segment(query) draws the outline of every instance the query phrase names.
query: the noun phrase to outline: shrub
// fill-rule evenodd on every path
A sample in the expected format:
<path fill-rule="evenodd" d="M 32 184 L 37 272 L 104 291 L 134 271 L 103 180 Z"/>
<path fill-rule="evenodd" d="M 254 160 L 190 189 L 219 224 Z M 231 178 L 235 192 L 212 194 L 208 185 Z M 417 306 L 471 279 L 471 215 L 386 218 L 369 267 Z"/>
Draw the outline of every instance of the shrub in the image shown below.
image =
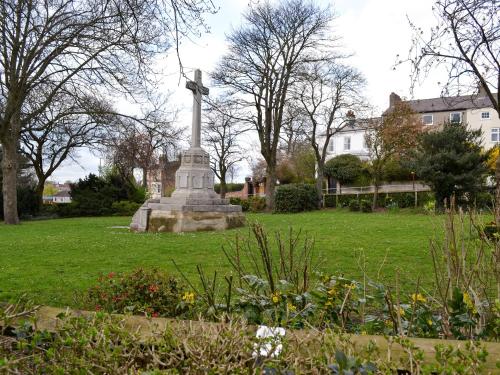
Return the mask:
<path fill-rule="evenodd" d="M 249 209 L 252 212 L 260 212 L 265 210 L 266 208 L 266 201 L 264 197 L 256 196 L 251 196 L 253 197 L 249 197 L 248 201 Z"/>
<path fill-rule="evenodd" d="M 183 286 L 177 279 L 157 269 L 146 270 L 141 268 L 129 273 L 118 274 L 110 273 L 99 277 L 98 284 L 89 289 L 86 296 L 86 304 L 96 309 L 114 313 L 129 313 L 153 316 L 174 317 L 182 314 L 186 304 L 194 303 L 194 294 L 183 291 Z"/>
<path fill-rule="evenodd" d="M 239 205 L 242 207 L 242 211 L 245 212 L 249 210 L 250 205 L 249 200 L 245 200 L 240 198 L 241 197 L 231 197 L 230 200 L 230 204 L 235 205 Z"/>
<path fill-rule="evenodd" d="M 360 204 L 358 200 L 356 199 L 352 199 L 349 203 L 349 210 L 352 211 L 360 211 Z"/>
<path fill-rule="evenodd" d="M 368 213 L 372 212 L 372 202 L 364 199 L 360 201 L 360 208 L 362 212 Z"/>
<path fill-rule="evenodd" d="M 234 192 L 241 191 L 243 188 L 244 187 L 244 183 L 227 183 L 226 186 L 226 192 Z M 214 191 L 218 194 L 220 194 L 220 183 L 216 183 L 218 184 L 214 184 Z"/>
<path fill-rule="evenodd" d="M 308 211 L 318 209 L 318 196 L 316 188 L 314 185 L 304 184 L 289 184 L 280 186 L 276 189 L 275 196 L 275 203 L 274 212 L 295 212 Z"/>
<path fill-rule="evenodd" d="M 115 202 L 113 203 L 111 208 L 114 214 L 115 214 L 119 216 L 132 216 L 138 210 L 142 203 L 138 203 L 129 201 L 118 201 L 120 202 Z"/>

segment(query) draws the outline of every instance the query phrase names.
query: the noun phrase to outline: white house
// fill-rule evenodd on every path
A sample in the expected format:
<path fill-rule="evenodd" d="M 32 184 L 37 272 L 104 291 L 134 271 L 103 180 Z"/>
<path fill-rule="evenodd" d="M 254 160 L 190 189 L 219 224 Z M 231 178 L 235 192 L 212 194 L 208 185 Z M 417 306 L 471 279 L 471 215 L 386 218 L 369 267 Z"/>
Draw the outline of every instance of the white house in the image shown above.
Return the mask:
<path fill-rule="evenodd" d="M 369 152 L 366 143 L 365 135 L 371 121 L 372 120 L 359 120 L 353 119 L 344 127 L 333 135 L 330 139 L 328 147 L 326 161 L 336 156 L 344 154 L 350 154 L 358 156 L 362 160 L 368 160 L 369 156 Z"/>
<path fill-rule="evenodd" d="M 71 203 L 72 199 L 70 194 L 69 191 L 63 190 L 64 191 L 60 191 L 53 196 L 53 203 L 60 204 Z"/>

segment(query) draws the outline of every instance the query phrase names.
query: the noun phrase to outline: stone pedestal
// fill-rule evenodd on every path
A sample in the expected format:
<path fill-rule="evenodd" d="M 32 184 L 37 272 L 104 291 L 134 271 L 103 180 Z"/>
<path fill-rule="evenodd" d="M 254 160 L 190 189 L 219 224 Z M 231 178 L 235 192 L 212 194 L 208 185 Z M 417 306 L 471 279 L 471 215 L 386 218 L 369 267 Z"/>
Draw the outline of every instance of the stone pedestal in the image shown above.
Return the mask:
<path fill-rule="evenodd" d="M 143 204 L 133 217 L 130 229 L 139 232 L 183 232 L 217 230 L 223 230 L 243 226 L 245 221 L 241 206 L 229 204 L 229 200 L 220 198 L 213 189 L 214 175 L 209 165 L 209 154 L 199 147 L 193 147 L 182 153 L 180 168 L 176 171 L 176 188 L 171 197 L 163 197 L 159 199 L 151 199 Z"/>

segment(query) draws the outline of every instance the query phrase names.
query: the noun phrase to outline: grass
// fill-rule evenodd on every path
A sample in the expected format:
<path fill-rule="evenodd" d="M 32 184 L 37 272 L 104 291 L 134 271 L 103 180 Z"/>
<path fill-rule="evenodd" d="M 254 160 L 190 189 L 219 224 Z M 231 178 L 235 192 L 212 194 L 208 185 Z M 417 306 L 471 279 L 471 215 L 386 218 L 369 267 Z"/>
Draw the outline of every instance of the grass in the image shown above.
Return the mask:
<path fill-rule="evenodd" d="M 25 222 L 18 226 L 0 225 L 0 301 L 26 293 L 37 302 L 55 306 L 76 305 L 76 296 L 94 283 L 100 274 L 130 270 L 140 267 L 158 267 L 174 272 L 173 258 L 187 276 L 195 280 L 195 266 L 202 263 L 208 271 L 218 270 L 219 274 L 230 271 L 220 248 L 222 244 L 235 237 L 237 230 L 218 232 L 143 234 L 130 233 L 127 229 L 112 227 L 129 225 L 130 217 L 105 217 L 101 218 L 80 218 Z M 324 272 L 337 274 L 342 273 L 348 277 L 359 278 L 362 273 L 358 264 L 359 254 L 365 253 L 369 277 L 376 277 L 379 272 L 384 283 L 393 283 L 398 269 L 403 290 L 410 291 L 419 274 L 427 286 L 432 280 L 432 267 L 428 248 L 429 238 L 442 232 L 443 218 L 405 212 L 364 214 L 338 210 L 325 210 L 316 212 L 289 215 L 279 214 L 249 214 L 246 219 L 261 221 L 269 231 L 282 230 L 286 232 L 290 225 L 315 238 L 315 248 L 321 259 L 321 268 Z M 238 229 L 241 233 L 248 234 L 248 229 Z"/>

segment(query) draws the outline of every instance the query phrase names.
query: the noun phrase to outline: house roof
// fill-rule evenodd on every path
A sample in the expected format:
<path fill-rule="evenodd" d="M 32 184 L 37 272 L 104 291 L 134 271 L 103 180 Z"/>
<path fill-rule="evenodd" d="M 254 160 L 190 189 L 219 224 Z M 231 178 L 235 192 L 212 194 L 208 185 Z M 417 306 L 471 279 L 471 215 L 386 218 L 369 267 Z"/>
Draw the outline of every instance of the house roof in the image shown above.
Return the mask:
<path fill-rule="evenodd" d="M 65 190 L 61 191 L 60 191 L 53 195 L 55 197 L 71 197 L 70 192 Z"/>
<path fill-rule="evenodd" d="M 469 109 L 488 108 L 493 106 L 491 101 L 487 96 L 467 95 L 462 96 L 432 98 L 428 99 L 422 99 L 402 101 L 402 103 L 408 104 L 414 111 L 418 113 L 441 112 L 457 111 Z M 392 108 L 390 107 L 383 113 L 385 114 Z"/>

